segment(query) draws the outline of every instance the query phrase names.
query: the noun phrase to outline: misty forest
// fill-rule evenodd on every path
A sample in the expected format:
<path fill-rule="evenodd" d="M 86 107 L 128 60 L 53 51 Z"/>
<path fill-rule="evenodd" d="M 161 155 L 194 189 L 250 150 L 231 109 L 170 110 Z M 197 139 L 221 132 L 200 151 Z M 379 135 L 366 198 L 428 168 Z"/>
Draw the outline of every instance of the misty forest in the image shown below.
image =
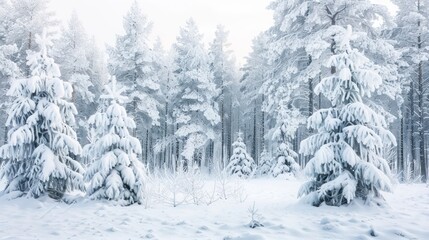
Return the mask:
<path fill-rule="evenodd" d="M 0 0 L 0 239 L 119 239 L 427 239 L 429 216 L 428 154 L 429 144 L 429 0 L 391 0 L 397 7 L 396 13 L 371 0 L 274 0 L 267 6 L 273 17 L 273 25 L 253 38 L 252 50 L 240 65 L 229 41 L 228 26 L 218 25 L 213 39 L 205 38 L 192 16 L 183 24 L 173 46 L 163 46 L 161 39 L 151 33 L 157 24 L 145 15 L 145 5 L 135 0 L 122 20 L 123 33 L 117 35 L 115 44 L 100 45 L 74 12 L 67 22 L 61 22 L 46 0 Z"/>

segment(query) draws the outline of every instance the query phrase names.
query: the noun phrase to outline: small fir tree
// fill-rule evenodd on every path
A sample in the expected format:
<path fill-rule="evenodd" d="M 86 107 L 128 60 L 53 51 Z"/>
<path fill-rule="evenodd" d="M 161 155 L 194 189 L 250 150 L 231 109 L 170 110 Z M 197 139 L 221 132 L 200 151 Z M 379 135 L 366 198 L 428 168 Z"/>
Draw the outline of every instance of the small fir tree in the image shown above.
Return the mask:
<path fill-rule="evenodd" d="M 89 181 L 88 195 L 93 199 L 106 199 L 115 201 L 122 205 L 129 205 L 135 203 L 142 203 L 144 197 L 143 193 L 146 176 L 146 171 L 144 165 L 137 158 L 137 154 L 141 154 L 141 144 L 138 139 L 130 135 L 129 130 L 136 127 L 134 120 L 128 116 L 124 107 L 120 105 L 128 99 L 120 94 L 124 93 L 125 88 L 117 88 L 116 81 L 114 77 L 111 82 L 110 86 L 106 86 L 107 95 L 102 95 L 101 99 L 111 100 L 110 106 L 101 109 L 89 119 L 89 124 L 94 134 L 98 136 L 94 142 L 84 147 L 84 156 L 91 164 L 86 173 L 86 180 Z"/>
<path fill-rule="evenodd" d="M 77 140 L 76 134 L 70 125 L 74 125 L 74 116 L 77 112 L 75 106 L 66 100 L 72 98 L 72 86 L 60 79 L 60 71 L 52 58 L 48 56 L 48 48 L 53 46 L 45 31 L 41 36 L 37 35 L 36 40 L 40 50 L 36 52 L 30 52 L 27 58 L 31 76 L 27 78 L 14 80 L 10 89 L 8 95 L 15 98 L 9 110 L 6 125 L 10 127 L 7 144 L 0 148 L 0 157 L 6 160 L 1 170 L 0 177 L 7 179 L 6 193 L 16 192 L 20 195 L 25 194 L 31 197 L 39 197 L 49 192 L 50 196 L 61 197 L 65 192 L 75 190 L 85 190 L 82 173 L 83 169 L 80 163 L 74 159 L 81 154 L 81 147 Z"/>
<path fill-rule="evenodd" d="M 227 173 L 230 175 L 247 178 L 253 176 L 254 172 L 256 168 L 256 165 L 252 157 L 248 154 L 246 150 L 246 146 L 242 138 L 241 133 L 239 133 L 237 138 L 235 142 L 232 144 L 233 150 L 233 154 L 230 159 L 230 161 L 226 169 Z"/>
<path fill-rule="evenodd" d="M 258 168 L 258 172 L 260 176 L 267 175 L 271 172 L 271 170 L 273 163 L 272 158 L 267 150 L 264 148 L 261 154 Z"/>
<path fill-rule="evenodd" d="M 292 148 L 291 142 L 294 140 L 298 129 L 305 119 L 299 109 L 292 104 L 294 95 L 292 94 L 293 90 L 292 84 L 288 83 L 278 87 L 278 92 L 271 97 L 268 97 L 264 104 L 265 111 L 270 112 L 270 115 L 274 117 L 275 123 L 275 127 L 267 133 L 271 138 L 271 140 L 277 143 L 277 147 L 273 161 L 273 165 L 271 169 L 271 173 L 274 177 L 278 177 L 280 175 L 288 176 L 296 174 L 300 167 L 296 162 L 298 155 Z"/>
<path fill-rule="evenodd" d="M 280 142 L 276 153 L 276 158 L 275 158 L 273 166 L 271 170 L 273 177 L 277 177 L 281 175 L 288 175 L 286 176 L 294 175 L 298 172 L 300 167 L 299 166 L 296 162 L 297 161 L 294 160 L 298 158 L 298 154 L 291 149 L 290 144 L 291 143 L 285 142 Z"/>

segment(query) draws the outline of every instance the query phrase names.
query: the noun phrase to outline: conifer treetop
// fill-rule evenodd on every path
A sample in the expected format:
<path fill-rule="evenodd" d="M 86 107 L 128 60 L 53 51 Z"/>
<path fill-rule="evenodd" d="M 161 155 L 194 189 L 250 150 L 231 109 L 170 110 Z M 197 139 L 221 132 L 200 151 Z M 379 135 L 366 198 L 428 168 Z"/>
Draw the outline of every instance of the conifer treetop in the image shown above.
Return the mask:
<path fill-rule="evenodd" d="M 104 94 L 99 97 L 103 99 L 108 99 L 112 101 L 112 103 L 125 103 L 128 99 L 127 97 L 122 95 L 126 90 L 126 87 L 122 86 L 116 82 L 116 77 L 113 76 L 111 79 L 110 84 L 106 85 L 105 88 L 107 94 Z"/>

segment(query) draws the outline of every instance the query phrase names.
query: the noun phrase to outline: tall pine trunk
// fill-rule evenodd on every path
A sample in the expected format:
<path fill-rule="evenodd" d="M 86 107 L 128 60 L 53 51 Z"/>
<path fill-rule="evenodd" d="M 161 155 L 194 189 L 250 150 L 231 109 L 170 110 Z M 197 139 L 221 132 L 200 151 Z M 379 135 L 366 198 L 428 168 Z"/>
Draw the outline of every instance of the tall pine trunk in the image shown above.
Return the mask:
<path fill-rule="evenodd" d="M 256 102 L 255 100 L 255 105 L 253 110 L 253 141 L 252 156 L 256 163 L 257 164 L 258 164 L 257 151 L 257 115 Z"/>
<path fill-rule="evenodd" d="M 418 124 L 419 140 L 419 148 L 420 172 L 423 182 L 426 182 L 427 178 L 426 167 L 425 146 L 424 119 L 425 114 L 423 109 L 425 100 L 424 96 L 423 83 L 423 64 L 421 59 L 418 66 L 418 94 L 419 100 L 418 105 L 419 109 L 419 120 Z M 417 41 L 418 45 L 419 53 L 422 48 L 422 40 L 421 33 L 419 33 Z M 421 5 L 420 0 L 418 0 L 418 12 L 420 12 Z M 420 32 L 421 22 L 419 19 L 418 24 L 418 28 Z"/>
<path fill-rule="evenodd" d="M 409 92 L 410 98 L 410 129 L 410 137 L 411 137 L 410 141 L 411 149 L 410 148 L 411 153 L 410 166 L 410 170 L 411 176 L 410 174 L 411 179 L 414 179 L 414 168 L 415 170 L 414 162 L 416 158 L 416 154 L 415 149 L 416 149 L 415 136 L 415 121 L 414 123 L 415 118 L 414 99 L 414 85 L 413 80 L 411 80 L 410 85 L 410 94 Z"/>
<path fill-rule="evenodd" d="M 225 140 L 225 127 L 224 108 L 224 96 L 223 92 L 224 90 L 222 85 L 222 92 L 220 105 L 221 123 L 221 160 L 221 165 L 224 166 L 225 166 L 225 153 L 226 149 Z"/>
<path fill-rule="evenodd" d="M 264 150 L 265 148 L 265 113 L 262 109 L 261 114 L 261 149 Z M 262 105 L 264 104 L 265 100 L 265 96 L 266 95 L 262 94 Z"/>
<path fill-rule="evenodd" d="M 308 109 L 308 116 L 311 117 L 314 111 L 314 101 L 313 84 L 313 79 L 311 78 L 309 78 L 308 83 L 308 92 L 309 90 L 308 100 L 309 104 Z M 309 67 L 312 62 L 312 58 L 310 54 L 309 59 L 308 65 Z"/>
<path fill-rule="evenodd" d="M 403 182 L 404 180 L 404 170 L 405 172 L 404 163 L 404 118 L 402 115 L 401 120 L 401 127 L 400 132 L 401 130 L 400 136 L 399 155 L 398 160 L 399 160 L 397 168 L 398 168 L 398 171 L 396 172 L 400 172 L 400 181 Z"/>

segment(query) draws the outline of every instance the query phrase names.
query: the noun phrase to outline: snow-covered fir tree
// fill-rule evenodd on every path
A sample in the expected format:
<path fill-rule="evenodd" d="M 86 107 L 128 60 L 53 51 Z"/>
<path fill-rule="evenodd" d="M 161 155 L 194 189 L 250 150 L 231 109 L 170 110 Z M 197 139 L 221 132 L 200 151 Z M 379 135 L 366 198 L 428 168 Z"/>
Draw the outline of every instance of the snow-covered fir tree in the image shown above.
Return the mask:
<path fill-rule="evenodd" d="M 248 154 L 246 149 L 246 145 L 243 141 L 242 137 L 242 133 L 239 133 L 236 141 L 232 144 L 233 152 L 228 165 L 226 168 L 226 172 L 230 175 L 246 178 L 251 177 L 254 175 L 256 169 L 256 165 L 252 157 Z"/>
<path fill-rule="evenodd" d="M 258 173 L 260 176 L 267 175 L 271 173 L 271 169 L 273 164 L 273 160 L 266 148 L 262 151 L 260 158 L 260 160 L 258 166 Z"/>
<path fill-rule="evenodd" d="M 4 178 L 8 181 L 4 192 L 9 193 L 15 192 L 32 197 L 39 197 L 49 192 L 59 198 L 66 192 L 74 190 L 85 190 L 83 178 L 83 169 L 80 163 L 74 159 L 81 154 L 82 150 L 75 133 L 70 125 L 74 125 L 74 116 L 77 112 L 75 106 L 66 100 L 72 98 L 72 86 L 60 79 L 60 69 L 48 55 L 48 50 L 52 46 L 52 42 L 45 32 L 41 35 L 36 35 L 35 41 L 39 46 L 39 52 L 30 52 L 27 58 L 31 76 L 27 78 L 14 80 L 8 93 L 14 100 L 9 110 L 8 117 L 6 124 L 10 127 L 7 143 L 0 148 L 0 157 L 5 160 L 0 174 L 0 178 Z"/>
<path fill-rule="evenodd" d="M 185 159 L 185 164 L 191 166 L 195 161 L 199 166 L 205 159 L 202 155 L 202 151 L 209 141 L 215 139 L 214 126 L 220 122 L 220 118 L 217 105 L 213 99 L 218 93 L 216 86 L 213 82 L 213 77 L 210 71 L 208 57 L 202 42 L 202 37 L 194 21 L 190 18 L 187 22 L 185 27 L 180 29 L 180 34 L 174 47 L 176 52 L 175 63 L 177 69 L 174 71 L 177 84 L 176 94 L 174 104 L 173 116 L 178 127 L 175 135 L 184 141 L 184 146 L 181 154 Z"/>
<path fill-rule="evenodd" d="M 10 87 L 10 82 L 15 78 L 20 75 L 20 71 L 16 63 L 12 59 L 13 55 L 18 51 L 16 45 L 5 44 L 3 40 L 5 35 L 4 34 L 4 29 L 2 29 L 2 25 L 0 23 L 0 110 L 0 123 L 6 122 L 7 116 L 7 111 L 9 100 L 7 96 L 7 91 Z M 7 130 L 4 126 L 0 126 L 0 137 L 5 143 L 7 140 Z M 0 6 L 0 19 L 3 15 L 3 10 Z"/>
<path fill-rule="evenodd" d="M 335 42 L 331 41 L 331 36 L 336 34 L 338 25 L 345 28 L 350 24 L 356 31 L 368 33 L 361 35 L 354 40 L 353 47 L 366 52 L 368 58 L 377 63 L 383 63 L 378 66 L 384 82 L 379 91 L 394 98 L 400 90 L 400 85 L 396 84 L 397 76 L 396 62 L 401 55 L 394 48 L 389 40 L 382 38 L 380 32 L 381 28 L 377 28 L 375 22 L 382 20 L 385 26 L 391 24 L 391 17 L 386 7 L 368 0 L 322 0 L 315 2 L 311 0 L 274 0 L 269 7 L 274 13 L 274 25 L 270 28 L 269 59 L 273 64 L 273 69 L 270 81 L 281 83 L 281 78 L 293 78 L 295 82 L 307 85 L 302 91 L 308 90 L 309 103 L 314 104 L 313 87 L 318 79 L 320 74 L 324 75 L 336 69 L 323 69 L 324 64 L 335 52 Z M 314 106 L 308 106 L 311 115 Z"/>
<path fill-rule="evenodd" d="M 108 49 L 109 57 L 109 69 L 111 74 L 117 77 L 118 82 L 128 87 L 127 94 L 130 100 L 127 107 L 137 123 L 141 124 L 143 127 L 138 129 L 142 130 L 150 128 L 152 124 L 158 125 L 160 116 L 159 112 L 160 102 L 160 88 L 158 72 L 159 64 L 156 56 L 150 44 L 149 39 L 152 27 L 152 24 L 142 12 L 137 0 L 135 0 L 123 20 L 123 27 L 126 33 L 121 36 L 117 36 L 116 43 L 116 47 Z M 133 135 L 142 138 L 143 131 L 138 133 L 133 133 Z"/>
<path fill-rule="evenodd" d="M 289 142 L 279 142 L 279 146 L 277 147 L 276 154 L 276 158 L 274 159 L 274 163 L 271 170 L 273 177 L 277 177 L 282 175 L 286 175 L 288 177 L 292 174 L 296 174 L 297 171 L 299 171 L 299 166 L 296 162 L 297 157 L 298 159 L 298 154 L 292 150 Z"/>
<path fill-rule="evenodd" d="M 303 118 L 301 114 L 297 108 L 293 108 L 286 104 L 286 103 L 290 101 L 285 98 L 285 102 L 281 101 L 277 107 L 276 112 L 276 125 L 272 133 L 272 140 L 276 142 L 278 146 L 276 150 L 272 168 L 270 173 L 275 177 L 282 175 L 289 177 L 290 175 L 294 175 L 298 172 L 300 168 L 296 161 L 298 158 L 298 154 L 291 148 L 291 143 L 299 126 L 303 122 Z"/>
<path fill-rule="evenodd" d="M 128 132 L 136 127 L 135 123 L 132 118 L 127 116 L 126 109 L 120 105 L 127 101 L 127 97 L 121 95 L 125 92 L 125 88 L 118 86 L 114 77 L 113 77 L 110 84 L 106 86 L 107 95 L 102 95 L 101 98 L 111 102 L 107 108 L 100 108 L 100 110 L 89 118 L 89 125 L 96 137 L 94 142 L 84 147 L 84 157 L 91 163 L 86 173 L 85 178 L 89 183 L 87 194 L 93 199 L 106 199 L 114 201 L 122 205 L 129 205 L 135 203 L 142 203 L 144 196 L 144 190 L 146 178 L 146 171 L 144 166 L 136 156 L 142 152 L 140 141 Z"/>
<path fill-rule="evenodd" d="M 263 104 L 263 109 L 267 114 L 273 126 L 268 132 L 267 136 L 277 147 L 274 157 L 271 173 L 274 177 L 278 177 L 280 175 L 295 175 L 299 168 L 299 166 L 296 162 L 298 158 L 298 154 L 292 149 L 292 143 L 296 136 L 299 126 L 306 122 L 300 109 L 294 106 L 294 100 L 298 97 L 296 93 L 297 86 L 294 82 L 282 80 L 281 83 L 274 81 L 266 80 L 261 88 L 261 92 L 264 92 L 267 96 Z"/>
<path fill-rule="evenodd" d="M 383 82 L 379 74 L 377 66 L 363 54 L 350 46 L 350 42 L 360 35 L 354 35 L 350 26 L 346 29 L 340 27 L 334 37 L 336 52 L 324 65 L 335 67 L 337 71 L 330 76 L 322 79 L 315 89 L 316 94 L 321 93 L 331 101 L 332 107 L 316 111 L 308 120 L 308 127 L 318 132 L 302 141 L 300 148 L 300 152 L 306 155 L 313 155 L 312 159 L 306 165 L 305 171 L 312 179 L 303 185 L 299 192 L 299 196 L 306 196 L 305 199 L 313 205 L 318 206 L 323 203 L 336 206 L 349 203 L 356 198 L 362 199 L 368 202 L 377 201 L 382 198 L 381 191 L 391 191 L 390 169 L 386 160 L 382 157 L 384 146 L 388 144 L 395 144 L 396 140 L 392 133 L 386 129 L 387 125 L 384 116 L 367 105 L 364 100 L 380 88 Z"/>
<path fill-rule="evenodd" d="M 294 90 L 294 106 L 300 109 L 303 115 L 311 116 L 316 110 L 330 103 L 323 97 L 314 93 L 314 87 L 321 79 L 336 71 L 335 66 L 326 67 L 325 63 L 336 51 L 335 43 L 332 39 L 337 33 L 339 27 L 346 28 L 349 24 L 357 31 L 367 33 L 359 35 L 352 44 L 355 49 L 365 52 L 367 58 L 377 64 L 378 70 L 384 82 L 374 95 L 383 95 L 382 97 L 372 98 L 371 101 L 393 102 L 401 91 L 401 87 L 398 76 L 397 63 L 401 54 L 393 46 L 391 41 L 383 37 L 382 30 L 391 25 L 391 17 L 386 7 L 369 0 L 322 0 L 318 1 L 306 0 L 274 0 L 269 7 L 274 13 L 274 24 L 268 31 L 268 41 L 266 54 L 270 65 L 267 82 L 270 88 L 266 88 L 264 92 L 268 98 L 276 95 L 278 91 L 287 81 Z M 311 130 L 299 127 L 296 141 L 311 134 Z M 293 149 L 297 149 L 297 141 Z M 381 21 L 382 27 L 378 27 Z M 302 158 L 302 162 L 307 160 Z"/>

